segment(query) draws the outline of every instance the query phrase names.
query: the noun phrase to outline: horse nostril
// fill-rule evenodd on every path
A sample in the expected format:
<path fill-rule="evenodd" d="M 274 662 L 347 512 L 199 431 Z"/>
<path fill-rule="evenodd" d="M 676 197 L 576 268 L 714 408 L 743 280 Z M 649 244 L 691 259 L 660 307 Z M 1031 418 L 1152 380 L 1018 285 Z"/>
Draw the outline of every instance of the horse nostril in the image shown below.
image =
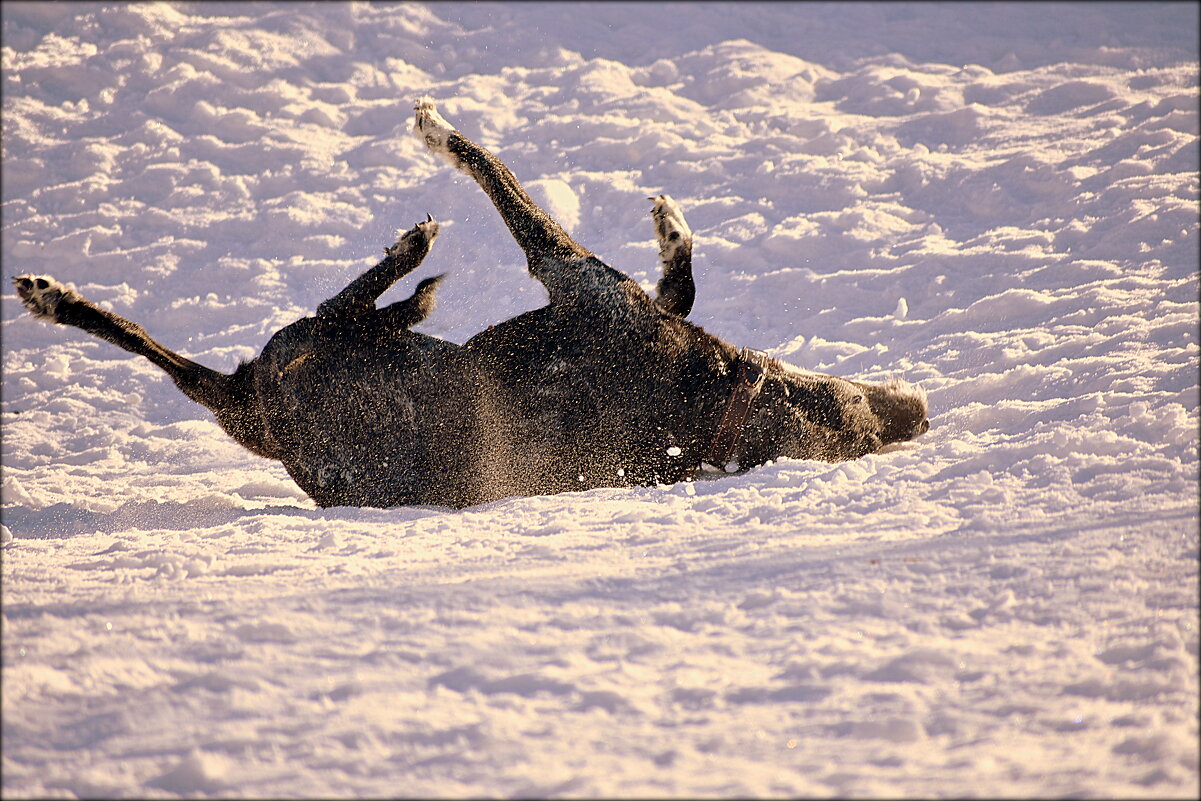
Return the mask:
<path fill-rule="evenodd" d="M 924 419 L 917 427 L 916 435 L 918 435 L 926 433 L 929 430 L 930 426 L 928 419 Z"/>

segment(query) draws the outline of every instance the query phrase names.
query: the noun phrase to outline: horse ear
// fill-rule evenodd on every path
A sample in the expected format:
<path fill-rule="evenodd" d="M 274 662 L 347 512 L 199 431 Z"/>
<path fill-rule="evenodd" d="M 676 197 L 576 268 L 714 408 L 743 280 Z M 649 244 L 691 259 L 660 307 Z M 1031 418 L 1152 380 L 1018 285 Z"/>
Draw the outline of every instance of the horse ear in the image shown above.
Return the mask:
<path fill-rule="evenodd" d="M 695 287 L 692 271 L 692 233 L 677 202 L 668 195 L 661 195 L 656 198 L 648 198 L 654 203 L 651 214 L 659 247 L 659 253 L 663 272 L 656 289 L 656 304 L 665 311 L 685 317 L 690 313 L 695 297 Z"/>

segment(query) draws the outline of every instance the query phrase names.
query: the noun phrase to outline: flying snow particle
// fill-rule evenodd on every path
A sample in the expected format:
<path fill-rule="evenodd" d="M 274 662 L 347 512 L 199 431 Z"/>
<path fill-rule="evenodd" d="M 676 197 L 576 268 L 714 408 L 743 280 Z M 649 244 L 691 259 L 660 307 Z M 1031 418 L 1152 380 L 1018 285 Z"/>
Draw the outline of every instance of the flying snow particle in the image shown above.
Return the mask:
<path fill-rule="evenodd" d="M 907 318 L 908 312 L 908 305 L 905 298 L 901 297 L 898 301 L 896 308 L 893 314 L 894 317 L 899 320 Z"/>
<path fill-rule="evenodd" d="M 666 449 L 666 454 L 672 457 L 677 457 L 681 455 L 682 451 L 678 446 L 672 446 Z"/>

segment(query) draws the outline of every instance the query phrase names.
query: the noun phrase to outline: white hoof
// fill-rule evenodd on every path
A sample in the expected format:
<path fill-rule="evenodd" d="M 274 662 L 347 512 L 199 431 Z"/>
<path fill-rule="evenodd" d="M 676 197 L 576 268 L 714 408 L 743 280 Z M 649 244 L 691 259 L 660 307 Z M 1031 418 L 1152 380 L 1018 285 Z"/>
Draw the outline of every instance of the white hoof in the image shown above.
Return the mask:
<path fill-rule="evenodd" d="M 692 233 L 678 204 L 669 195 L 662 195 L 651 199 L 654 205 L 651 213 L 660 249 L 660 258 L 666 262 L 673 260 L 677 254 L 691 247 Z"/>
<path fill-rule="evenodd" d="M 82 300 L 78 294 L 49 276 L 41 275 L 24 274 L 14 278 L 13 283 L 22 302 L 32 315 L 40 318 L 58 322 L 58 308 L 63 301 L 77 301 Z"/>
<path fill-rule="evenodd" d="M 422 141 L 431 152 L 444 158 L 457 167 L 459 162 L 450 151 L 448 145 L 449 135 L 457 133 L 456 129 L 440 115 L 433 100 L 428 97 L 423 97 L 416 103 L 413 133 Z"/>

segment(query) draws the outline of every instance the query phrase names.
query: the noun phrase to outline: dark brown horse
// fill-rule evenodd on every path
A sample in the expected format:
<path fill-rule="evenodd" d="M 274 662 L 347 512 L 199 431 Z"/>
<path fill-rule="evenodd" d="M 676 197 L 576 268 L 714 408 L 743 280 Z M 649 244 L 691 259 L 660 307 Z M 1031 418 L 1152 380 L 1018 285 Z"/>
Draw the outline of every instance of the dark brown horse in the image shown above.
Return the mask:
<path fill-rule="evenodd" d="M 677 204 L 660 195 L 652 211 L 664 271 L 655 298 L 580 245 L 532 201 L 508 168 L 491 153 L 468 140 L 441 117 L 429 99 L 417 104 L 414 131 L 431 151 L 472 177 L 487 193 L 527 257 L 529 271 L 550 292 L 548 305 L 491 327 L 459 346 L 409 330 L 432 310 L 437 278 L 422 282 L 412 297 L 378 310 L 374 302 L 391 284 L 420 265 L 439 229 L 431 219 L 406 232 L 379 263 L 316 311 L 276 333 L 258 356 L 227 376 L 187 360 L 151 339 L 140 326 L 95 306 L 50 277 L 24 275 L 14 281 L 29 311 L 57 323 L 76 326 L 151 360 L 167 372 L 186 395 L 210 408 L 225 431 L 254 453 L 279 461 L 318 505 L 389 506 L 423 504 L 463 507 L 499 498 L 610 486 L 670 483 L 695 477 L 705 463 L 726 470 L 744 470 L 780 456 L 831 461 L 855 458 L 928 430 L 926 395 L 906 382 L 871 384 L 802 371 L 748 350 L 733 347 L 686 320 L 694 298 L 690 231 Z"/>

